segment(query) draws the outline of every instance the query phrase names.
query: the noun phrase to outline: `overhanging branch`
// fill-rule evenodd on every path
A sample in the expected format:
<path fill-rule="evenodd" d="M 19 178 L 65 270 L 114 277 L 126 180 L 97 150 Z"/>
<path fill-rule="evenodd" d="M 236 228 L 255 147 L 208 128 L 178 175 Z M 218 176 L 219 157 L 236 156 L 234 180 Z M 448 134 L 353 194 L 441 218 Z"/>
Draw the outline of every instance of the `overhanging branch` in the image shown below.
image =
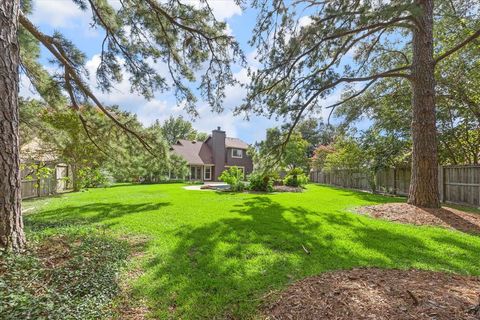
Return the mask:
<path fill-rule="evenodd" d="M 127 127 L 117 119 L 113 114 L 108 111 L 90 89 L 87 84 L 86 85 L 75 70 L 75 67 L 70 64 L 68 57 L 64 55 L 55 47 L 60 45 L 58 44 L 53 44 L 49 36 L 45 35 L 34 26 L 22 12 L 19 15 L 19 20 L 20 24 L 48 49 L 57 60 L 63 65 L 68 76 L 69 81 L 73 81 L 76 85 L 83 93 L 87 97 L 92 100 L 99 109 L 118 126 L 128 133 L 134 136 L 145 148 L 151 155 L 155 156 L 150 145 L 137 133 Z"/>
<path fill-rule="evenodd" d="M 326 109 L 330 108 L 331 110 L 328 117 L 327 124 L 328 122 L 329 125 L 331 116 L 335 109 L 337 107 L 363 94 L 369 87 L 375 83 L 378 79 L 373 79 L 365 85 L 362 89 L 358 91 L 346 98 L 334 104 L 325 107 Z"/>
<path fill-rule="evenodd" d="M 435 64 L 437 64 L 442 60 L 460 50 L 471 42 L 480 37 L 480 29 L 479 29 L 470 36 L 468 37 L 463 41 L 439 56 L 434 60 Z"/>

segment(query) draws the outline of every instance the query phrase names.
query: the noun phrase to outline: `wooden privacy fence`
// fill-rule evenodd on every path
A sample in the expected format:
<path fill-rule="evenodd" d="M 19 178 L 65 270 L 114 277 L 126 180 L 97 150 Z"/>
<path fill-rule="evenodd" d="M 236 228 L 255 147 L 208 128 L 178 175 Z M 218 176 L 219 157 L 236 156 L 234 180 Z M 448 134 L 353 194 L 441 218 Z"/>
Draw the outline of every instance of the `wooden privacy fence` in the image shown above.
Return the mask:
<path fill-rule="evenodd" d="M 30 198 L 46 196 L 55 194 L 59 192 L 62 192 L 70 188 L 70 184 L 66 178 L 71 176 L 71 172 L 70 167 L 64 164 L 57 164 L 51 169 L 54 169 L 52 174 L 48 177 L 44 178 L 38 178 L 33 174 L 29 174 L 27 169 L 22 170 L 21 175 L 21 193 L 22 199 L 26 199 Z"/>
<path fill-rule="evenodd" d="M 365 172 L 347 169 L 342 169 L 334 170 L 329 172 L 315 171 L 310 171 L 310 181 L 318 183 L 367 191 L 372 191 L 374 185 L 377 192 L 404 196 L 408 195 L 411 173 L 410 168 L 386 168 L 378 172 L 374 177 Z M 439 166 L 439 189 L 442 202 L 446 202 L 480 207 L 480 165 L 465 165 L 461 166 Z"/>

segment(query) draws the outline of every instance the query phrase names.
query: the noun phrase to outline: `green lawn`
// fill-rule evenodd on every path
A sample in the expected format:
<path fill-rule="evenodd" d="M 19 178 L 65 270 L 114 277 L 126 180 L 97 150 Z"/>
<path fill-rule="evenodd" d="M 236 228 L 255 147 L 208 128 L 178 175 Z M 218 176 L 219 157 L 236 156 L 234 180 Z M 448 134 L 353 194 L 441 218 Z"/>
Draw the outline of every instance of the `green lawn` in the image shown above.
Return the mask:
<path fill-rule="evenodd" d="M 344 269 L 361 266 L 372 266 L 388 268 L 417 268 L 480 275 L 480 237 L 432 227 L 415 227 L 377 220 L 350 213 L 351 208 L 363 205 L 402 200 L 309 184 L 305 193 L 257 194 L 238 194 L 192 191 L 184 190 L 180 184 L 117 186 L 105 189 L 93 189 L 85 192 L 66 194 L 60 197 L 23 202 L 25 208 L 32 207 L 24 221 L 30 233 L 49 228 L 53 232 L 61 227 L 103 225 L 98 230 L 107 228 L 118 234 L 141 234 L 149 238 L 143 265 L 145 273 L 135 284 L 135 290 L 140 297 L 145 297 L 156 318 L 251 318 L 255 316 L 263 297 L 275 290 L 282 289 L 293 281 L 329 270 Z M 311 253 L 306 253 L 302 245 Z"/>

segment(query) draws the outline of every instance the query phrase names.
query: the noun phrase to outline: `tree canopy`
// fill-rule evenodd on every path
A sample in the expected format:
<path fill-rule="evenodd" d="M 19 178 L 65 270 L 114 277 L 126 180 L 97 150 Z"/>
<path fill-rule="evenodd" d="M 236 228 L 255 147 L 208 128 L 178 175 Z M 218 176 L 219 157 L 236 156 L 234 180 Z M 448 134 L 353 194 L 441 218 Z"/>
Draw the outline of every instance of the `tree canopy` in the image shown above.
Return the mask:
<path fill-rule="evenodd" d="M 430 207 L 440 206 L 438 189 L 436 114 L 435 72 L 441 69 L 445 60 L 476 41 L 480 34 L 480 9 L 473 0 L 435 1 L 431 0 L 363 1 L 350 0 L 328 1 L 316 1 L 302 0 L 293 2 L 261 0 L 254 3 L 259 12 L 251 43 L 256 46 L 261 67 L 251 71 L 252 79 L 245 102 L 236 111 L 282 117 L 288 123 L 289 129 L 288 139 L 305 114 L 316 111 L 320 108 L 336 108 L 360 96 L 376 83 L 386 79 L 408 82 L 411 88 L 409 97 L 412 108 L 411 128 L 412 138 L 412 181 L 409 197 L 409 203 Z M 448 44 L 433 36 L 433 30 L 438 27 L 442 18 L 449 19 L 453 22 L 440 25 L 448 30 L 448 37 L 454 40 Z M 337 90 L 345 92 L 340 100 L 329 105 L 323 101 Z"/>
<path fill-rule="evenodd" d="M 205 140 L 208 134 L 198 132 L 193 128 L 192 123 L 180 117 L 171 116 L 161 124 L 161 130 L 163 136 L 170 145 L 175 144 L 179 139 L 194 140 Z"/>
<path fill-rule="evenodd" d="M 297 131 L 292 134 L 288 142 L 284 143 L 286 134 L 289 133 L 279 128 L 269 128 L 266 132 L 266 136 L 265 140 L 256 143 L 255 147 L 249 151 L 253 158 L 255 164 L 258 170 L 266 173 L 279 170 L 288 170 L 296 168 L 299 168 L 306 171 L 309 165 L 308 155 L 309 151 L 309 142 L 302 137 L 301 133 Z M 272 151 L 272 146 L 283 147 L 283 152 L 279 155 Z"/>
<path fill-rule="evenodd" d="M 104 34 L 100 57 L 100 63 L 95 73 L 96 85 L 103 91 L 108 92 L 124 78 L 128 78 L 132 91 L 149 98 L 153 97 L 154 93 L 172 89 L 190 114 L 197 115 L 196 104 L 198 99 L 193 86 L 198 89 L 202 97 L 206 99 L 214 111 L 221 111 L 225 86 L 235 83 L 231 70 L 231 64 L 243 61 L 243 56 L 237 42 L 225 32 L 226 26 L 224 22 L 217 21 L 207 2 L 197 5 L 175 1 L 159 2 L 155 0 L 140 1 L 136 0 L 121 1 L 118 8 L 103 0 L 71 0 L 82 10 L 91 12 L 92 27 Z M 66 102 L 61 93 L 66 92 L 70 105 L 81 117 L 82 105 L 94 106 L 103 112 L 118 126 L 141 141 L 148 150 L 149 145 L 133 130 L 116 119 L 96 96 L 88 85 L 89 75 L 85 67 L 86 57 L 84 53 L 58 31 L 47 35 L 39 29 L 29 20 L 28 15 L 31 11 L 31 1 L 22 1 L 22 9 L 19 14 L 20 27 L 21 61 L 23 69 L 40 95 L 50 104 Z M 44 46 L 51 55 L 51 62 L 58 67 L 59 71 L 53 72 L 47 71 L 39 61 L 39 46 Z M 168 73 L 162 72 L 165 67 Z"/>

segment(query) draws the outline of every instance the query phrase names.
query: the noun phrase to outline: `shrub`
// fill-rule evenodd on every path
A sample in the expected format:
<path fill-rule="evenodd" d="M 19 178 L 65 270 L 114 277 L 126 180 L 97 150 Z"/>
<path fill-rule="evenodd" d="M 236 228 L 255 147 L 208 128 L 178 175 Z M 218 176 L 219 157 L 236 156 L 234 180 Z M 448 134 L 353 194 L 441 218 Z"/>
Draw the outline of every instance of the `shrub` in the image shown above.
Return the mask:
<path fill-rule="evenodd" d="M 308 183 L 308 177 L 304 174 L 302 169 L 298 168 L 293 168 L 295 169 L 290 170 L 286 176 L 283 181 L 285 186 L 297 187 L 302 186 Z"/>
<path fill-rule="evenodd" d="M 239 168 L 235 166 L 233 166 L 222 172 L 222 173 L 219 178 L 222 181 L 230 185 L 230 190 L 235 192 L 239 192 L 244 190 L 245 189 L 245 185 L 243 181 L 244 174 L 242 170 Z"/>
<path fill-rule="evenodd" d="M 255 191 L 262 191 L 269 192 L 273 191 L 273 183 L 275 179 L 275 176 L 271 174 L 267 174 L 257 173 L 253 172 L 249 177 L 249 189 Z"/>
<path fill-rule="evenodd" d="M 85 167 L 78 170 L 77 175 L 77 181 L 79 188 L 92 188 L 102 186 L 107 186 L 111 184 L 113 179 L 108 173 L 98 168 Z"/>

